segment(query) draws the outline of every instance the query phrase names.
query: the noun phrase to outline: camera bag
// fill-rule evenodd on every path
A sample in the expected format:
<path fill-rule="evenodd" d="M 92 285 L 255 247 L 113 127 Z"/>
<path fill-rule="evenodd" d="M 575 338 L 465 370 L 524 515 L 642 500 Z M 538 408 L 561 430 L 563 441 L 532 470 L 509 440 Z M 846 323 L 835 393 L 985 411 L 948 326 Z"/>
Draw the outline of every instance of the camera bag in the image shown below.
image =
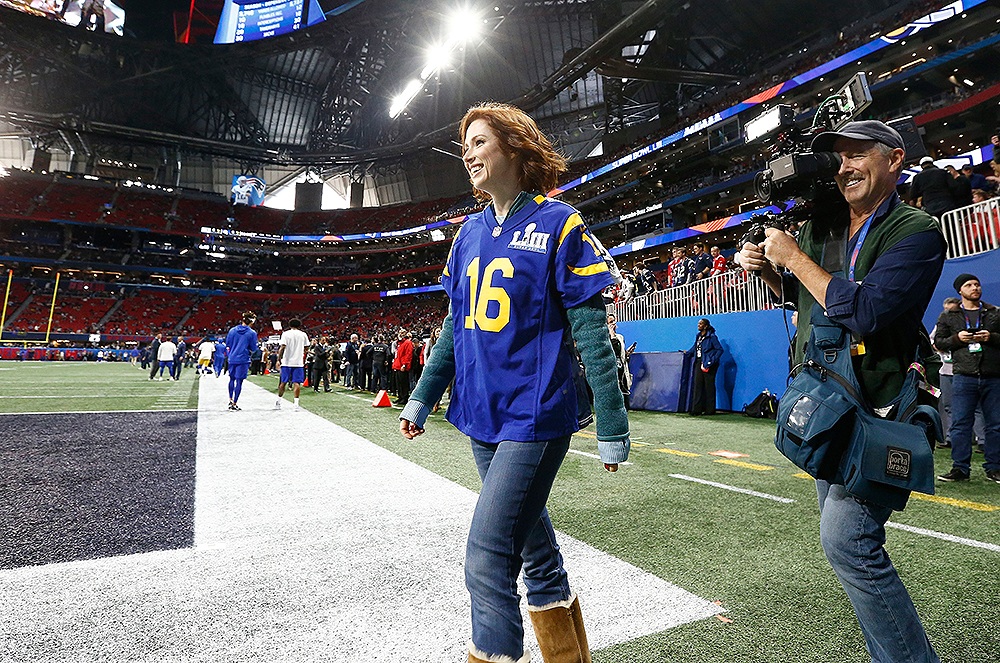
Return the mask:
<path fill-rule="evenodd" d="M 886 417 L 879 416 L 863 399 L 851 359 L 851 334 L 845 327 L 828 319 L 821 305 L 815 304 L 811 313 L 811 331 L 804 362 L 793 369 L 794 379 L 779 402 L 775 443 L 781 453 L 812 477 L 844 485 L 856 498 L 896 510 L 903 510 L 911 491 L 934 494 L 932 443 L 942 437 L 940 418 L 935 409 L 916 402 L 922 369 L 918 363 L 912 364 L 900 393 L 885 410 Z"/>

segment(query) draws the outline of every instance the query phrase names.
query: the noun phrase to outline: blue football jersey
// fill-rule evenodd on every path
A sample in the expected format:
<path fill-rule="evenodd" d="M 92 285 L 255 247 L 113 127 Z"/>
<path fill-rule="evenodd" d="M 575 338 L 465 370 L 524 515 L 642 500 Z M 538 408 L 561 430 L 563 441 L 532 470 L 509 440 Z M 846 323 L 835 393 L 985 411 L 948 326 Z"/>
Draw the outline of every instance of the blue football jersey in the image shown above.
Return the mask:
<path fill-rule="evenodd" d="M 576 393 L 573 380 L 574 363 L 565 310 L 581 304 L 614 282 L 579 213 L 572 206 L 538 195 L 498 226 L 492 204 L 466 221 L 454 241 L 441 281 L 451 300 L 456 377 L 447 419 L 472 438 L 486 442 L 546 440 L 578 431 Z"/>

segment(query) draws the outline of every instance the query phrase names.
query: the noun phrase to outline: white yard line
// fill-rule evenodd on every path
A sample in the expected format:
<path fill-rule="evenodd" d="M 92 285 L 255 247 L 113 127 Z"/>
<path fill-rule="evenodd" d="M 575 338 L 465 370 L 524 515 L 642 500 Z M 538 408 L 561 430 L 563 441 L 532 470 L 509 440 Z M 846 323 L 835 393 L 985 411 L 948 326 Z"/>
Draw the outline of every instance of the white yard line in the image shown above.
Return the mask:
<path fill-rule="evenodd" d="M 680 474 L 670 474 L 669 477 L 697 483 L 748 495 L 767 499 L 786 504 L 795 503 L 796 500 L 788 498 L 776 496 L 748 489 L 737 487 Z"/>
<path fill-rule="evenodd" d="M 568 452 L 571 453 L 595 459 L 600 460 L 600 455 L 586 452 L 572 449 L 569 449 Z M 631 462 L 626 461 L 618 464 L 622 465 L 632 465 Z"/>
<path fill-rule="evenodd" d="M 57 411 L 13 412 L 0 412 L 0 416 L 42 415 L 59 415 L 70 414 L 79 415 L 110 414 L 144 412 L 149 410 L 89 410 Z M 194 412 L 198 410 L 185 407 L 171 410 L 157 410 L 157 412 L 167 411 L 184 412 Z"/>
<path fill-rule="evenodd" d="M 3 394 L 4 400 L 11 399 L 30 399 L 34 400 L 45 399 L 54 399 L 58 400 L 73 399 L 117 398 L 152 398 L 158 395 L 157 393 L 134 394 L 118 392 L 114 394 L 69 394 L 47 395 L 13 395 Z"/>
<path fill-rule="evenodd" d="M 963 545 L 980 548 L 996 552 L 1000 552 L 1000 545 L 992 544 L 935 531 L 892 522 L 886 522 L 885 526 L 896 529 L 912 533 L 935 538 L 946 541 Z"/>

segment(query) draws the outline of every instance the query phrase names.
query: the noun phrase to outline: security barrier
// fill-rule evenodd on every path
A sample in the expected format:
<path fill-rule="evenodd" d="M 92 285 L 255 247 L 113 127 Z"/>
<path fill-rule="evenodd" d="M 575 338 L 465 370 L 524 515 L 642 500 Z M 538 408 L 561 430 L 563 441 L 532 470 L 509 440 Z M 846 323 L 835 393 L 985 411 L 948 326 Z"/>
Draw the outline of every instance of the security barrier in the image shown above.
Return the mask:
<path fill-rule="evenodd" d="M 721 274 L 687 284 L 658 291 L 637 297 L 626 303 L 619 303 L 614 306 L 614 311 L 619 321 L 647 320 L 690 316 L 705 316 L 737 312 L 757 311 L 776 308 L 770 297 L 768 288 L 761 279 L 740 270 Z"/>
<path fill-rule="evenodd" d="M 988 200 L 946 212 L 940 219 L 941 226 L 948 243 L 947 259 L 972 255 L 995 249 L 1000 248 L 1000 199 L 993 198 Z"/>

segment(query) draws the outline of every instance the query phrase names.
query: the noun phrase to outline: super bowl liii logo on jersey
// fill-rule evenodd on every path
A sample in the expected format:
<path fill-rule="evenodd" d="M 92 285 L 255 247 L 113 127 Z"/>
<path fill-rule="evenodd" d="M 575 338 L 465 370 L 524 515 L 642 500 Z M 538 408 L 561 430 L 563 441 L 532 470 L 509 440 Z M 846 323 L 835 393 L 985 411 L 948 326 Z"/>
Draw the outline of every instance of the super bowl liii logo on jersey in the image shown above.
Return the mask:
<path fill-rule="evenodd" d="M 530 223 L 525 227 L 523 237 L 520 231 L 515 231 L 512 239 L 508 246 L 509 248 L 525 250 L 541 253 L 547 252 L 547 245 L 550 237 L 549 233 L 534 232 L 536 227 L 536 223 Z"/>

